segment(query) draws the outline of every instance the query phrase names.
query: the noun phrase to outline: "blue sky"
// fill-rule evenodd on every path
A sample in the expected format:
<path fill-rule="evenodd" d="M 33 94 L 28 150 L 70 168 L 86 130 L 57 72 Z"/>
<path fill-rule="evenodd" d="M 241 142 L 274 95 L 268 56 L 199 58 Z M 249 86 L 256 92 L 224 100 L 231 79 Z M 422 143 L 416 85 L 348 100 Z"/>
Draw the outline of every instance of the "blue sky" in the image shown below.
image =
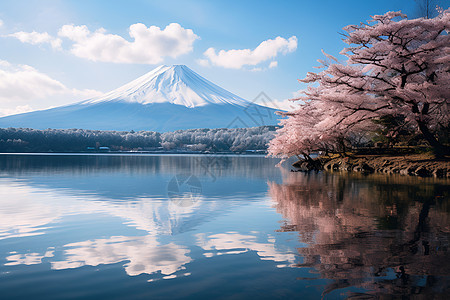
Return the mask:
<path fill-rule="evenodd" d="M 271 98 L 279 101 L 290 98 L 302 87 L 297 81 L 318 65 L 317 60 L 322 58 L 321 50 L 336 56 L 345 45 L 339 34 L 344 26 L 366 21 L 371 15 L 400 10 L 413 17 L 416 7 L 414 0 L 340 1 L 319 0 L 315 1 L 243 1 L 99 1 L 1 0 L 0 8 L 0 115 L 60 105 L 82 100 L 116 88 L 140 76 L 161 64 L 184 64 L 213 82 L 246 99 L 253 100 L 262 90 Z M 135 43 L 129 32 L 140 35 L 142 43 Z M 439 1 L 445 9 L 449 6 L 447 1 Z"/>

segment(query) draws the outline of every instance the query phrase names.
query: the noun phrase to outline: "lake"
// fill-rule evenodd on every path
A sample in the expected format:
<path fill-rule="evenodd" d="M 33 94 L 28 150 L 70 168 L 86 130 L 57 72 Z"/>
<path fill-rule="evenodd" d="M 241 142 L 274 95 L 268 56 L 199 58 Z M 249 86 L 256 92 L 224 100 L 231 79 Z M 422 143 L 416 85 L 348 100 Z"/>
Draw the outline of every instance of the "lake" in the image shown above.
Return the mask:
<path fill-rule="evenodd" d="M 444 299 L 450 297 L 450 192 L 448 180 L 395 176 L 318 173 L 305 174 L 289 172 L 289 167 L 275 167 L 279 160 L 255 156 L 111 155 L 0 155 L 0 299 L 317 299 L 372 298 L 414 296 L 418 299 Z"/>

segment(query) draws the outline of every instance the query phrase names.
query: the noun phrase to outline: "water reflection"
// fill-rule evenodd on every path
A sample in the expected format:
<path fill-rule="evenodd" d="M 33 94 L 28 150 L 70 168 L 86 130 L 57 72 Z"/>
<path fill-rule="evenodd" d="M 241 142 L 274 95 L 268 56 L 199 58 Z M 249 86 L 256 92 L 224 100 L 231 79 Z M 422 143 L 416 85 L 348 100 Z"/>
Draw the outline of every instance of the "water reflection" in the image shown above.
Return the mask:
<path fill-rule="evenodd" d="M 136 276 L 142 274 L 151 274 L 159 272 L 164 275 L 170 275 L 180 270 L 185 269 L 184 265 L 190 262 L 189 251 L 186 247 L 180 246 L 172 243 L 161 245 L 154 236 L 148 235 L 149 236 L 133 237 L 117 236 L 106 239 L 100 239 L 68 244 L 64 246 L 64 260 L 51 262 L 52 269 L 60 270 L 61 269 L 78 268 L 85 265 L 92 266 L 97 266 L 101 264 L 112 264 L 124 261 L 128 261 L 124 266 L 126 273 L 131 276 Z"/>
<path fill-rule="evenodd" d="M 227 232 L 225 233 L 208 235 L 202 234 L 197 235 L 198 245 L 205 251 L 204 256 L 207 257 L 213 257 L 217 255 L 232 254 L 238 254 L 245 253 L 249 251 L 255 251 L 262 260 L 269 260 L 277 262 L 290 263 L 288 264 L 279 264 L 278 267 L 288 266 L 295 262 L 295 255 L 291 253 L 287 253 L 276 249 L 275 240 L 269 236 L 267 242 L 262 242 L 258 241 L 257 231 L 256 233 L 244 235 L 237 232 Z"/>
<path fill-rule="evenodd" d="M 192 274 L 186 270 L 195 258 L 191 249 L 201 249 L 200 257 L 209 258 L 216 256 L 253 252 L 262 260 L 275 261 L 280 267 L 295 263 L 295 255 L 279 249 L 274 238 L 263 232 L 246 232 L 245 228 L 239 228 L 240 232 L 221 232 L 217 229 L 208 229 L 207 224 L 253 202 L 266 202 L 266 180 L 278 172 L 273 163 L 261 157 L 229 158 L 227 168 L 216 174 L 220 180 L 211 180 L 194 164 L 198 157 L 191 157 L 63 156 L 43 156 L 33 155 L 0 157 L 0 240 L 6 240 L 20 249 L 8 248 L 4 266 L 37 265 L 48 263 L 52 270 L 66 270 L 121 263 L 127 275 L 136 276 L 144 274 L 152 275 L 146 280 L 169 279 Z M 195 199 L 187 205 L 179 205 L 180 182 L 184 177 L 197 180 L 192 184 L 195 188 Z M 20 239 L 30 238 L 44 236 L 41 240 L 33 240 L 33 246 L 23 247 Z M 265 168 L 271 169 L 266 173 L 260 171 Z M 200 180 L 194 175 L 179 175 L 186 174 L 198 174 Z M 174 190 L 173 182 L 178 184 Z"/>
<path fill-rule="evenodd" d="M 5 263 L 6 266 L 21 265 L 21 264 L 26 265 L 30 265 L 41 264 L 43 259 L 45 258 L 49 258 L 54 256 L 54 249 L 55 248 L 51 247 L 43 254 L 37 253 L 28 253 L 20 254 L 15 251 L 11 251 L 9 256 L 6 257 L 7 263 Z"/>
<path fill-rule="evenodd" d="M 168 198 L 168 185 L 171 180 L 180 174 L 197 177 L 201 182 L 202 187 L 201 194 L 207 197 L 233 197 L 240 194 L 266 193 L 266 180 L 279 180 L 279 170 L 274 167 L 278 160 L 259 157 L 242 156 L 244 157 L 201 156 L 137 155 L 138 156 L 120 155 L 116 156 L 112 155 L 0 155 L 0 177 L 21 179 L 34 186 L 47 187 L 51 189 L 64 189 L 73 190 L 77 193 L 93 194 L 109 199 L 130 201 L 135 198 L 153 197 Z"/>
<path fill-rule="evenodd" d="M 2 206 L 0 210 L 0 238 L 5 239 L 50 234 L 52 228 L 60 226 L 59 223 L 71 215 L 83 215 L 106 214 L 119 218 L 123 224 L 147 232 L 145 236 L 112 236 L 108 238 L 91 239 L 59 246 L 53 245 L 43 253 L 19 253 L 12 250 L 6 258 L 5 266 L 41 264 L 43 259 L 50 261 L 52 269 L 57 270 L 126 262 L 123 267 L 129 276 L 160 273 L 166 278 L 175 278 L 168 276 L 185 269 L 185 265 L 192 261 L 188 247 L 173 242 L 165 243 L 160 241 L 162 236 L 184 232 L 183 227 L 197 225 L 196 218 L 201 219 L 230 204 L 225 201 L 210 200 L 206 202 L 197 201 L 193 206 L 186 207 L 175 205 L 172 201 L 153 199 L 136 199 L 132 202 L 116 202 L 112 199 L 104 199 L 100 201 L 92 195 L 73 195 L 73 191 L 59 190 L 50 190 L 27 186 L 19 182 L 0 179 Z M 248 251 L 256 251 L 263 260 L 272 260 L 278 262 L 294 262 L 294 255 L 278 253 L 274 246 L 275 240 L 268 238 L 270 242 L 258 242 L 256 236 L 233 233 L 207 235 L 197 234 L 193 243 L 205 250 L 204 257 L 210 257 L 217 255 L 242 253 Z M 54 257 L 55 247 L 61 252 L 60 259 Z M 237 248 L 241 252 L 234 252 Z"/>
<path fill-rule="evenodd" d="M 57 154 L 47 155 L 43 154 L 17 155 L 12 154 L 8 155 L 2 154 L 0 158 L 0 174 L 18 175 L 23 174 L 47 174 L 51 173 L 68 174 L 85 174 L 93 172 L 105 174 L 106 173 L 157 174 L 192 174 L 198 177 L 202 177 L 206 180 L 212 181 L 218 178 L 227 176 L 251 178 L 277 178 L 280 170 L 272 167 L 278 163 L 278 159 L 272 159 L 261 156 L 243 155 L 244 156 L 228 155 L 134 155 L 95 155 Z M 261 166 L 266 170 L 261 174 Z"/>
<path fill-rule="evenodd" d="M 405 177 L 393 177 L 377 176 L 365 177 L 319 174 L 304 175 L 287 174 L 283 184 L 269 183 L 269 189 L 277 210 L 288 220 L 281 226 L 280 231 L 297 231 L 300 241 L 308 245 L 297 249 L 303 260 L 297 267 L 304 268 L 313 268 L 321 278 L 334 280 L 324 289 L 324 296 L 335 290 L 350 287 L 359 287 L 367 290 L 366 296 L 379 297 L 383 295 L 397 296 L 420 295 L 427 297 L 446 296 L 450 291 L 450 263 L 448 259 L 450 252 L 450 213 L 448 182 L 433 183 L 420 179 L 413 179 Z M 364 297 L 360 293 L 352 293 L 351 297 Z"/>
<path fill-rule="evenodd" d="M 448 181 L 405 177 L 368 176 L 364 177 L 327 174 L 304 174 L 287 172 L 274 167 L 276 161 L 258 157 L 232 157 L 218 170 L 212 178 L 198 162 L 201 157 L 139 156 L 9 156 L 5 158 L 0 155 L 0 292 L 18 293 L 14 287 L 31 277 L 40 291 L 55 281 L 59 288 L 47 290 L 57 299 L 70 296 L 65 289 L 75 274 L 79 274 L 74 290 L 86 287 L 88 294 L 102 288 L 106 294 L 112 287 L 122 290 L 125 299 L 146 295 L 150 298 L 180 298 L 179 290 L 190 290 L 192 298 L 250 298 L 258 290 L 261 297 L 308 298 L 378 297 L 385 295 L 419 295 L 430 298 L 449 294 L 450 209 Z M 22 298 L 37 298 L 30 287 L 29 293 Z M 102 270 L 107 278 L 91 275 Z M 112 285 L 108 276 L 116 276 Z M 40 271 L 43 276 L 30 276 Z M 203 164 L 212 162 L 209 156 Z"/>

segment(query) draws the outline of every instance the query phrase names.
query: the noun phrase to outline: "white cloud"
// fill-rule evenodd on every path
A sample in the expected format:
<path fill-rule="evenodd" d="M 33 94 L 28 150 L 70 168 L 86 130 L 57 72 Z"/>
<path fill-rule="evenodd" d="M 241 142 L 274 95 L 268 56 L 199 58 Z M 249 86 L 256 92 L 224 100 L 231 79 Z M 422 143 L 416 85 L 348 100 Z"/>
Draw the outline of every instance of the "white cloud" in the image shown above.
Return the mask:
<path fill-rule="evenodd" d="M 300 89 L 294 92 L 292 92 L 292 99 L 294 99 L 302 97 L 306 96 L 305 95 L 305 91 L 306 93 L 307 89 Z M 295 102 L 299 103 L 303 103 L 303 101 L 301 100 Z"/>
<path fill-rule="evenodd" d="M 100 91 L 91 89 L 83 89 L 81 90 L 73 88 L 71 89 L 67 89 L 67 92 L 71 93 L 74 96 L 79 98 L 80 99 L 86 99 L 103 95 L 104 93 Z"/>
<path fill-rule="evenodd" d="M 208 60 L 206 59 L 197 59 L 196 62 L 200 65 L 205 67 L 209 67 L 210 65 Z"/>
<path fill-rule="evenodd" d="M 271 101 L 268 106 L 273 108 L 282 110 L 287 111 L 292 111 L 298 108 L 298 102 L 294 102 L 288 99 L 282 100 L 276 100 L 276 99 Z"/>
<path fill-rule="evenodd" d="M 61 43 L 62 43 L 61 39 L 53 37 L 49 34 L 47 32 L 41 33 L 35 31 L 31 32 L 27 32 L 22 31 L 11 34 L 7 35 L 7 36 L 16 38 L 19 40 L 23 43 L 27 43 L 35 45 L 40 44 L 48 43 L 55 49 L 61 49 Z"/>
<path fill-rule="evenodd" d="M 30 111 L 30 110 L 47 108 L 55 104 L 55 99 L 51 97 L 58 97 L 65 100 L 64 104 L 61 100 L 56 101 L 57 105 L 67 104 L 76 99 L 81 100 L 102 94 L 101 92 L 90 90 L 81 90 L 68 88 L 62 83 L 28 65 L 13 65 L 6 61 L 0 59 L 0 116 Z"/>
<path fill-rule="evenodd" d="M 41 73 L 32 67 L 27 65 L 22 65 L 14 66 L 3 60 L 0 66 L 0 101 L 15 101 L 30 98 L 41 98 L 56 93 L 64 92 L 67 88 L 63 84 L 56 80 L 49 77 L 48 75 Z"/>
<path fill-rule="evenodd" d="M 291 100 L 294 99 L 301 97 L 299 96 L 304 96 L 303 94 L 304 90 L 299 90 L 295 92 L 292 92 L 292 97 L 288 99 L 280 100 L 276 99 L 272 99 L 269 101 L 256 101 L 255 103 L 263 105 L 277 109 L 287 111 L 291 111 L 296 110 L 300 107 L 298 106 L 304 103 L 302 100 L 294 101 Z"/>
<path fill-rule="evenodd" d="M 278 66 L 278 62 L 277 61 L 273 61 L 269 64 L 269 68 L 274 68 Z"/>
<path fill-rule="evenodd" d="M 198 61 L 201 65 L 206 65 L 207 62 L 213 65 L 224 67 L 224 68 L 239 69 L 245 66 L 255 66 L 274 58 L 281 54 L 285 55 L 296 50 L 297 48 L 297 39 L 295 35 L 287 39 L 278 36 L 274 39 L 269 39 L 261 43 L 253 50 L 249 49 L 229 50 L 220 50 L 217 54 L 214 48 L 207 49 L 204 53 L 205 59 Z M 276 61 L 272 61 L 268 67 L 274 67 L 278 64 Z"/>
<path fill-rule="evenodd" d="M 192 51 L 194 41 L 200 38 L 191 30 L 183 28 L 180 24 L 172 23 L 162 29 L 156 26 L 146 27 L 142 22 L 129 26 L 129 34 L 133 41 L 131 42 L 118 35 L 112 34 L 107 34 L 105 29 L 101 28 L 92 33 L 87 26 L 64 25 L 59 31 L 58 35 L 63 38 L 67 38 L 74 42 L 70 51 L 76 56 L 96 61 L 119 63 L 131 63 L 154 64 L 161 63 L 166 56 L 174 58 Z"/>
<path fill-rule="evenodd" d="M 2 27 L 4 23 L 0 18 L 0 27 Z"/>
<path fill-rule="evenodd" d="M 259 97 L 253 101 L 253 103 L 268 107 L 273 108 L 277 110 L 291 111 L 294 110 L 298 107 L 298 101 L 292 101 L 288 99 L 282 100 L 264 98 L 264 97 L 259 98 Z"/>
<path fill-rule="evenodd" d="M 255 72 L 259 72 L 265 70 L 263 68 L 259 67 L 254 67 L 256 68 L 251 68 L 250 71 Z"/>
<path fill-rule="evenodd" d="M 0 117 L 2 116 L 19 114 L 28 112 L 33 111 L 33 108 L 29 105 L 21 105 L 11 108 L 0 108 Z"/>

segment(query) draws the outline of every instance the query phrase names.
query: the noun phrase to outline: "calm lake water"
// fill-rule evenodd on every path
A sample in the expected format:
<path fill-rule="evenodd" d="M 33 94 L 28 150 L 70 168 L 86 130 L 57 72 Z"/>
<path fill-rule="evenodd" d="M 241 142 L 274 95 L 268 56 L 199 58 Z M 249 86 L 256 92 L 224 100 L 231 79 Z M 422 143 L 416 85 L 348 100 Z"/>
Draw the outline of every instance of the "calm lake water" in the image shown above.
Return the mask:
<path fill-rule="evenodd" d="M 450 297 L 450 206 L 449 181 L 407 177 L 363 176 L 320 173 L 306 175 L 275 167 L 277 160 L 260 157 L 188 156 L 36 155 L 0 155 L 0 299 L 252 299 L 335 299 L 348 298 L 369 299 L 392 295 L 412 295 L 418 299 L 445 299 Z"/>

